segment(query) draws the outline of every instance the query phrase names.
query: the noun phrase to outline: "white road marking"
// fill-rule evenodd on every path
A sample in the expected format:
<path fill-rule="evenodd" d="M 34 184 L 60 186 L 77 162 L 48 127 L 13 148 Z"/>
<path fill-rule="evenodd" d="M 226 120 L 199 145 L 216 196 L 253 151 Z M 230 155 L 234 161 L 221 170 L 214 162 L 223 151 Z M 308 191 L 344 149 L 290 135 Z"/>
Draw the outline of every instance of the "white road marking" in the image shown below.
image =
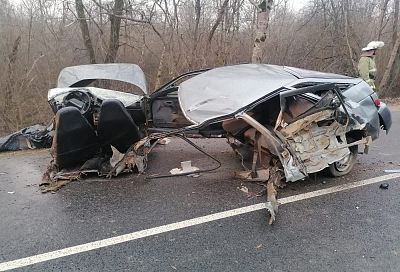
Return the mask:
<path fill-rule="evenodd" d="M 0 271 L 4 271 L 23 267 L 68 256 L 114 245 L 156 235 L 181 229 L 214 221 L 260 210 L 265 209 L 265 203 L 262 203 L 253 205 L 226 211 L 212 214 L 196 218 L 152 228 L 114 237 L 87 243 L 54 251 L 15 260 L 6 262 L 0 263 Z M 279 199 L 281 205 L 325 195 L 343 191 L 393 179 L 400 178 L 400 173 L 395 173 L 347 184 L 336 186 L 329 188 Z"/>

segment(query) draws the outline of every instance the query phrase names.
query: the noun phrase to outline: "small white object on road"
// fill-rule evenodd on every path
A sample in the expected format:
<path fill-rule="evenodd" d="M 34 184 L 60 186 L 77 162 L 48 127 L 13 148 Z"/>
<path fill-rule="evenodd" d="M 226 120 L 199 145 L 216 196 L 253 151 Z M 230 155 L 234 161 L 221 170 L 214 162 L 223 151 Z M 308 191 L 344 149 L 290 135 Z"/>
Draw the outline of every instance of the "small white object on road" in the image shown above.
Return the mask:
<path fill-rule="evenodd" d="M 171 170 L 170 171 L 170 172 L 172 175 L 181 174 L 189 173 L 195 171 L 199 170 L 200 169 L 191 165 L 192 162 L 190 161 L 184 161 L 182 162 L 181 163 L 181 168 L 175 168 Z"/>
<path fill-rule="evenodd" d="M 396 169 L 392 170 L 384 170 L 384 172 L 389 173 L 400 173 L 400 169 Z"/>
<path fill-rule="evenodd" d="M 240 186 L 242 187 L 238 187 L 239 190 L 247 194 L 249 193 L 249 189 L 245 186 Z"/>
<path fill-rule="evenodd" d="M 10 194 L 14 194 L 16 192 L 12 191 L 10 191 L 6 193 Z"/>

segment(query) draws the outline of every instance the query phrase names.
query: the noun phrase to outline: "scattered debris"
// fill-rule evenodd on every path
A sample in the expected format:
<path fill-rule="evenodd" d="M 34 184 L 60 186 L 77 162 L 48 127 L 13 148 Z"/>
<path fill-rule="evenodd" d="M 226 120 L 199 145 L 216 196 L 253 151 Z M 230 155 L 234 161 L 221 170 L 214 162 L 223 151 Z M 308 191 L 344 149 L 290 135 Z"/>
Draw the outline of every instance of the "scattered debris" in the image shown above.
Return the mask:
<path fill-rule="evenodd" d="M 52 192 L 52 193 L 58 190 L 62 187 L 69 183 L 80 179 L 82 174 L 80 171 L 71 171 L 69 172 L 65 170 L 58 171 L 58 167 L 52 163 L 51 163 L 42 178 L 42 183 L 39 184 L 39 187 L 42 193 Z"/>
<path fill-rule="evenodd" d="M 165 138 L 158 140 L 158 144 L 163 145 L 168 145 L 171 141 L 171 139 L 166 137 L 167 138 Z"/>
<path fill-rule="evenodd" d="M 35 125 L 20 130 L 14 133 L 4 137 L 0 138 L 0 152 L 7 151 L 14 151 L 31 149 L 42 148 L 49 148 L 51 145 L 54 133 L 52 125 L 48 126 L 48 127 L 40 125 Z"/>
<path fill-rule="evenodd" d="M 260 170 L 256 170 L 254 176 L 254 172 L 250 171 L 251 170 L 240 171 L 236 171 L 235 174 L 235 178 L 244 179 L 257 182 L 258 181 L 264 182 L 265 181 L 269 179 L 269 169 L 258 169 Z"/>
<path fill-rule="evenodd" d="M 16 192 L 12 191 L 10 191 L 6 193 L 10 194 L 14 194 Z"/>
<path fill-rule="evenodd" d="M 247 194 L 249 193 L 249 189 L 245 186 L 240 186 L 242 187 L 238 187 L 239 190 Z"/>
<path fill-rule="evenodd" d="M 246 194 L 247 198 L 251 199 L 252 198 L 257 197 L 262 195 L 259 194 L 265 192 L 265 189 L 264 189 L 260 192 L 258 193 L 252 192 L 248 189 L 249 188 L 243 185 L 242 185 L 239 187 L 236 188 Z"/>
<path fill-rule="evenodd" d="M 199 169 L 198 167 L 195 167 L 190 164 L 193 162 L 189 161 L 185 161 L 181 162 L 181 168 L 175 168 L 170 170 L 170 173 L 173 175 L 189 173 L 196 171 L 200 170 Z"/>
<path fill-rule="evenodd" d="M 380 184 L 379 188 L 385 190 L 389 188 L 389 184 L 387 183 L 383 183 L 381 184 Z"/>

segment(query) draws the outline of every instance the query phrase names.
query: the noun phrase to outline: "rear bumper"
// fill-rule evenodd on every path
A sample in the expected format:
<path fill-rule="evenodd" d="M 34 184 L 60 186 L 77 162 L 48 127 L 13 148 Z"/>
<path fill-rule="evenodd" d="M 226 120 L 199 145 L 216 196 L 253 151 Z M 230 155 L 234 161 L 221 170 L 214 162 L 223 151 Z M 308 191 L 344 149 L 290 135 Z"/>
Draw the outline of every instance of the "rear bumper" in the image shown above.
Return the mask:
<path fill-rule="evenodd" d="M 389 109 L 385 103 L 381 102 L 380 106 L 378 110 L 381 128 L 382 126 L 385 131 L 386 129 L 386 133 L 388 133 L 392 125 L 392 120 L 391 113 Z"/>

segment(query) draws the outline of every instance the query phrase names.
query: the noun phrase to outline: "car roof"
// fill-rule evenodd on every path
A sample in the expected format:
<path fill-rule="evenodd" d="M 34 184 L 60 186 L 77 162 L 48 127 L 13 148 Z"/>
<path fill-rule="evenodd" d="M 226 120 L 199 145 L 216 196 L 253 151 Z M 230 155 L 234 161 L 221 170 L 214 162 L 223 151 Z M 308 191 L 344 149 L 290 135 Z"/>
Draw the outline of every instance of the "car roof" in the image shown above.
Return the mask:
<path fill-rule="evenodd" d="M 297 77 L 285 70 L 283 66 L 270 65 L 266 64 L 240 64 L 242 65 L 227 66 L 215 68 L 200 74 L 189 79 L 180 84 L 178 94 L 181 107 L 185 115 L 188 119 L 196 124 L 200 124 L 211 119 L 232 114 L 261 98 L 297 80 Z"/>
<path fill-rule="evenodd" d="M 310 70 L 300 68 L 285 66 L 281 68 L 290 73 L 298 78 L 312 78 L 331 79 L 352 79 L 352 77 L 332 73 L 328 73 Z"/>
<path fill-rule="evenodd" d="M 215 68 L 202 73 L 185 81 L 180 84 L 178 94 L 181 107 L 187 119 L 196 124 L 201 124 L 209 120 L 225 116 L 230 116 L 259 100 L 282 89 L 291 87 L 297 84 L 305 82 L 323 82 L 332 83 L 332 82 L 357 84 L 360 80 L 352 77 L 291 67 L 265 64 L 241 64 L 239 65 L 227 66 Z"/>

